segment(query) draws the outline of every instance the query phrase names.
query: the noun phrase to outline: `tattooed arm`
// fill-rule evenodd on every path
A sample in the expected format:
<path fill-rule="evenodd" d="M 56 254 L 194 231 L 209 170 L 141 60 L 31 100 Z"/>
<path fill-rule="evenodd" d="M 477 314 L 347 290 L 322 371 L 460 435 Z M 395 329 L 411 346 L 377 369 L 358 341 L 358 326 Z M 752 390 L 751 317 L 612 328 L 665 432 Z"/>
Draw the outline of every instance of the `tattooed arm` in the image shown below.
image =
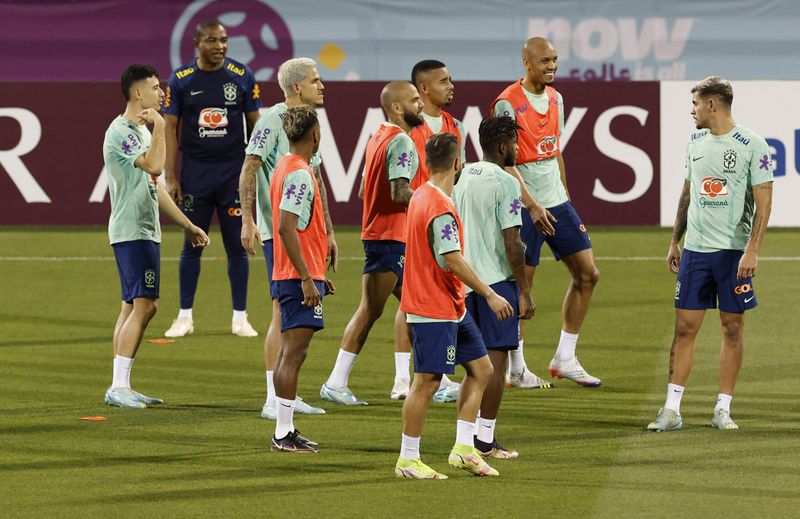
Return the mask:
<path fill-rule="evenodd" d="M 253 215 L 253 208 L 256 195 L 256 176 L 261 165 L 261 158 L 256 155 L 246 154 L 240 175 L 239 184 L 239 195 L 242 214 L 241 242 L 244 249 L 251 255 L 255 255 L 254 245 L 258 232 Z"/>
<path fill-rule="evenodd" d="M 762 242 L 767 226 L 771 211 L 773 186 L 772 181 L 756 185 L 752 187 L 755 205 L 755 213 L 749 241 L 746 249 L 739 263 L 737 274 L 737 279 L 755 276 L 758 258 L 758 251 Z"/>
<path fill-rule="evenodd" d="M 668 252 L 667 261 L 668 267 L 673 273 L 677 273 L 679 267 L 681 254 L 680 247 L 680 241 L 686 231 L 687 223 L 688 209 L 690 201 L 690 181 L 686 179 L 680 199 L 673 229 L 673 233 Z"/>

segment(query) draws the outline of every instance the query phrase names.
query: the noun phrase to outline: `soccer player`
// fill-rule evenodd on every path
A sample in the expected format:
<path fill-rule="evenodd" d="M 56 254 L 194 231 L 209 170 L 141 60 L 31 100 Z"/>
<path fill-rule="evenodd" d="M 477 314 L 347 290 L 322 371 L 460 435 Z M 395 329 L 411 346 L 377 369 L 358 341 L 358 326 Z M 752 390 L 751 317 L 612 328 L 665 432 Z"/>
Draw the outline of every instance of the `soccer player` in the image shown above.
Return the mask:
<path fill-rule="evenodd" d="M 407 206 L 413 192 L 409 187 L 418 169 L 418 157 L 408 131 L 423 122 L 420 116 L 423 106 L 417 89 L 409 82 L 395 81 L 387 84 L 381 92 L 380 101 L 388 119 L 371 138 L 367 146 L 365 168 L 359 195 L 364 201 L 361 237 L 366 257 L 362 278 L 362 293 L 359 307 L 346 326 L 335 365 L 328 379 L 321 387 L 320 394 L 322 399 L 345 405 L 367 405 L 357 398 L 348 387 L 349 375 L 373 325 L 381 315 L 388 297 L 393 294 L 400 300 L 402 290 L 405 249 L 404 229 Z M 399 310 L 395 316 L 396 366 L 395 384 L 390 395 L 393 399 L 404 398 L 408 392 L 410 353 L 408 331 L 403 312 Z"/>
<path fill-rule="evenodd" d="M 453 198 L 462 222 L 464 257 L 480 279 L 484 280 L 494 292 L 503 296 L 515 310 L 515 314 L 505 320 L 499 320 L 484 297 L 467 289 L 466 307 L 481 333 L 493 368 L 493 373 L 485 389 L 480 407 L 475 446 L 481 456 L 495 458 L 514 458 L 518 456 L 517 451 L 505 449 L 496 439 L 494 434 L 497 416 L 504 390 L 509 351 L 518 348 L 518 319 L 529 319 L 533 314 L 533 305 L 525 272 L 525 250 L 520 238 L 522 204 L 520 184 L 502 168 L 515 166 L 517 151 L 517 124 L 509 117 L 486 117 L 479 126 L 479 136 L 484 160 L 465 166 L 454 189 Z"/>
<path fill-rule="evenodd" d="M 290 153 L 281 158 L 276 167 L 270 188 L 272 216 L 279 239 L 274 241 L 274 294 L 281 306 L 281 346 L 275 369 L 275 384 L 277 405 L 277 419 L 271 449 L 275 451 L 302 453 L 314 453 L 318 451 L 316 443 L 300 435 L 294 426 L 293 420 L 299 371 L 305 359 L 314 332 L 324 328 L 322 298 L 335 292 L 334 284 L 325 277 L 328 243 L 319 186 L 309 164 L 313 155 L 319 150 L 320 128 L 314 107 L 305 105 L 287 109 L 283 119 L 283 128 L 290 143 Z"/>
<path fill-rule="evenodd" d="M 465 149 L 465 139 L 466 135 L 462 122 L 443 109 L 453 102 L 454 88 L 451 75 L 443 62 L 436 60 L 423 60 L 413 66 L 411 83 L 417 87 L 423 105 L 422 117 L 423 123 L 413 128 L 409 134 L 414 142 L 419 158 L 419 168 L 411 184 L 411 188 L 415 189 L 427 182 L 429 175 L 425 161 L 425 144 L 432 135 L 442 132 L 451 133 L 457 137 L 461 148 L 461 156 L 462 164 L 466 162 Z"/>
<path fill-rule="evenodd" d="M 456 363 L 464 367 L 466 375 L 461 385 L 457 406 L 456 441 L 448 460 L 451 467 L 482 476 L 498 476 L 498 472 L 487 464 L 474 447 L 475 422 L 485 387 L 491 376 L 493 369 L 480 333 L 465 306 L 464 283 L 485 298 L 489 309 L 501 321 L 514 314 L 511 305 L 480 279 L 463 257 L 463 236 L 460 218 L 451 198 L 456 171 L 461 169 L 460 146 L 455 135 L 441 132 L 431 137 L 426 144 L 426 160 L 430 175 L 429 181 L 415 191 L 409 205 L 406 226 L 407 253 L 405 286 L 402 294 L 401 309 L 406 312 L 412 335 L 415 375 L 409 394 L 403 405 L 403 429 L 401 451 L 395 469 L 396 476 L 418 479 L 447 479 L 421 461 L 419 447 L 427 411 L 433 394 L 438 390 L 442 373 L 453 373 Z"/>
<path fill-rule="evenodd" d="M 105 395 L 105 404 L 126 408 L 143 408 L 149 405 L 163 404 L 163 400 L 145 396 L 131 389 L 130 372 L 145 329 L 156 312 L 160 281 L 160 249 L 161 233 L 159 217 L 159 208 L 183 229 L 187 241 L 194 247 L 205 247 L 209 242 L 206 232 L 191 223 L 179 209 L 157 180 L 163 170 L 165 158 L 164 120 L 158 112 L 164 97 L 156 70 L 148 65 L 131 65 L 122 73 L 121 88 L 126 104 L 125 112 L 113 121 L 106 132 L 103 145 L 104 162 L 108 175 L 111 210 L 108 232 L 115 256 L 122 289 L 122 304 L 113 335 L 114 354 L 112 383 Z M 152 135 L 145 124 L 153 125 Z"/>
<path fill-rule="evenodd" d="M 692 114 L 699 132 L 692 135 L 687 147 L 685 179 L 667 257 L 668 268 L 677 275 L 675 298 L 676 317 L 670 357 L 669 381 L 666 400 L 656 419 L 646 427 L 651 431 L 668 431 L 682 428 L 680 404 L 693 363 L 696 337 L 707 309 L 718 307 L 723 337 L 720 359 L 719 392 L 711 423 L 712 427 L 725 430 L 739 429 L 730 416 L 730 403 L 743 358 L 744 342 L 744 313 L 757 305 L 752 277 L 756 275 L 758 252 L 766 230 L 771 210 L 773 173 L 770 160 L 771 152 L 765 139 L 735 122 L 732 116 L 733 89 L 727 79 L 712 75 L 692 87 Z M 678 244 L 685 233 L 683 258 Z"/>
<path fill-rule="evenodd" d="M 595 264 L 590 240 L 585 227 L 570 201 L 566 186 L 566 172 L 560 146 L 560 138 L 564 123 L 564 108 L 562 96 L 550 85 L 554 82 L 558 56 L 552 45 L 545 38 L 530 38 L 523 47 L 522 60 L 526 72 L 526 76 L 506 88 L 493 103 L 490 111 L 493 115 L 513 117 L 522 129 L 518 135 L 518 152 L 516 168 L 509 168 L 510 172 L 521 179 L 523 202 L 528 211 L 524 212 L 521 236 L 526 246 L 526 275 L 531 286 L 543 243 L 547 242 L 556 259 L 563 262 L 572 277 L 562 307 L 562 331 L 555 354 L 549 365 L 550 377 L 566 378 L 586 387 L 601 386 L 601 380 L 589 374 L 580 364 L 575 354 L 580 329 L 588 310 L 595 285 L 599 279 L 599 272 Z M 521 347 L 511 357 L 511 383 L 523 387 L 536 387 L 541 385 L 526 368 Z M 517 382 L 520 372 L 522 381 Z"/>
<path fill-rule="evenodd" d="M 278 160 L 289 152 L 289 141 L 283 129 L 282 122 L 288 108 L 305 105 L 316 107 L 322 106 L 324 88 L 314 61 L 308 58 L 294 58 L 283 63 L 278 69 L 278 82 L 284 92 L 285 102 L 276 104 L 259 118 L 248 144 L 240 178 L 239 189 L 242 213 L 241 244 L 249 254 L 255 255 L 255 239 L 258 232 L 268 273 L 270 296 L 272 300 L 272 314 L 264 345 L 267 396 L 260 415 L 266 419 L 275 420 L 277 411 L 273 374 L 280 347 L 279 326 L 281 322 L 280 306 L 272 287 L 273 257 L 273 232 L 272 209 L 270 202 L 270 182 Z M 326 189 L 319 166 L 321 162 L 319 153 L 314 153 L 310 163 L 320 190 L 325 219 L 331 269 L 336 271 L 338 263 L 338 251 L 328 209 Z M 305 414 L 324 414 L 324 410 L 307 404 L 299 397 L 296 403 L 295 412 Z M 257 224 L 253 220 L 252 209 L 255 201 Z"/>
<path fill-rule="evenodd" d="M 247 320 L 246 307 L 249 268 L 247 254 L 240 243 L 241 211 L 237 192 L 239 175 L 244 155 L 246 137 L 258 118 L 258 110 L 261 105 L 258 86 L 250 69 L 244 65 L 227 57 L 228 39 L 225 28 L 217 19 L 198 23 L 194 40 L 198 55 L 196 59 L 176 70 L 170 77 L 164 104 L 166 127 L 166 183 L 169 194 L 178 202 L 189 219 L 208 233 L 212 214 L 216 211 L 227 256 L 233 308 L 231 329 L 234 336 L 253 337 L 258 335 Z M 193 304 L 200 273 L 202 249 L 193 247 L 185 240 L 179 263 L 180 311 L 177 318 L 165 333 L 166 337 L 182 337 L 193 332 Z M 176 162 L 178 154 L 178 131 L 180 131 L 181 169 L 180 180 L 176 175 Z M 247 135 L 243 122 L 243 113 L 247 123 Z"/>

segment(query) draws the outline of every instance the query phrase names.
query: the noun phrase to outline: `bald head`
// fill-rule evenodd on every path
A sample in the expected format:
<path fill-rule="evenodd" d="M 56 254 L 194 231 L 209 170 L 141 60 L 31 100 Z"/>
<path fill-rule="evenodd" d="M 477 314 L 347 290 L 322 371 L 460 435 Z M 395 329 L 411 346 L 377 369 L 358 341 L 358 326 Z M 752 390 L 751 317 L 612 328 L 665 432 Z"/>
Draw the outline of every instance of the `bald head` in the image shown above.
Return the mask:
<path fill-rule="evenodd" d="M 419 115 L 422 110 L 423 105 L 416 87 L 407 81 L 392 81 L 385 85 L 381 93 L 380 98 L 381 105 L 389 121 L 402 127 L 407 131 L 423 122 Z"/>
<path fill-rule="evenodd" d="M 538 37 L 527 39 L 522 50 L 522 59 L 523 65 L 526 71 L 526 86 L 538 94 L 543 92 L 546 85 L 551 85 L 554 81 L 558 56 L 556 51 L 549 41 L 544 38 Z"/>

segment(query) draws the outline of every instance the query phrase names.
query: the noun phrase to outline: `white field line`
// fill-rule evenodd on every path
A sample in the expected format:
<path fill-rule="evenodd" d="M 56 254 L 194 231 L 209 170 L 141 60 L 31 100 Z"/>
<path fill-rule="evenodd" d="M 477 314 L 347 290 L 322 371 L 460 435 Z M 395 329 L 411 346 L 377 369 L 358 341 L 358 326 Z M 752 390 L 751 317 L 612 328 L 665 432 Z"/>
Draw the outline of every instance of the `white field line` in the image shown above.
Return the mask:
<path fill-rule="evenodd" d="M 114 255 L 108 256 L 0 256 L 0 261 L 19 262 L 78 262 L 115 261 Z M 665 257 L 657 256 L 598 256 L 594 259 L 601 262 L 606 261 L 632 261 L 636 262 L 659 261 L 666 261 Z M 800 261 L 800 256 L 760 256 L 759 261 L 770 261 L 789 262 Z M 364 261 L 363 256 L 344 256 L 339 258 L 342 261 Z M 204 261 L 221 261 L 226 259 L 225 257 L 205 256 L 201 258 Z M 176 256 L 161 257 L 161 261 L 179 261 L 180 258 Z M 264 261 L 260 256 L 250 257 L 250 261 Z M 542 257 L 542 261 L 553 261 L 552 257 Z"/>

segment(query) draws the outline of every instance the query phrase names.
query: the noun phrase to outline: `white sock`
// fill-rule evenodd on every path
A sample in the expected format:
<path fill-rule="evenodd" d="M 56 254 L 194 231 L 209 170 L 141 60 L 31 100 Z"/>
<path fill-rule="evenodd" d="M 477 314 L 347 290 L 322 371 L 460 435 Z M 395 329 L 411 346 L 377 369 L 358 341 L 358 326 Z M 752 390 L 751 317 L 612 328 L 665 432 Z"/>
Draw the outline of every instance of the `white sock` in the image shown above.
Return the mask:
<path fill-rule="evenodd" d="M 518 345 L 518 349 L 509 351 L 509 374 L 511 375 L 523 373 L 527 368 L 525 361 L 523 352 L 524 340 L 520 339 Z"/>
<path fill-rule="evenodd" d="M 113 365 L 113 370 L 112 389 L 130 389 L 130 373 L 134 359 L 125 357 L 119 355 L 115 355 Z"/>
<path fill-rule="evenodd" d="M 247 319 L 247 312 L 244 310 L 240 311 L 236 310 L 233 310 L 233 313 L 232 320 L 237 321 L 246 321 Z"/>
<path fill-rule="evenodd" d="M 479 424 L 477 428 L 477 438 L 481 441 L 485 443 L 492 443 L 494 439 L 494 434 L 496 422 L 496 418 L 491 420 L 483 418 L 479 418 L 478 422 Z"/>
<path fill-rule="evenodd" d="M 293 416 L 295 405 L 295 399 L 289 400 L 278 397 L 276 397 L 277 405 L 277 419 L 275 433 L 275 438 L 278 439 L 284 438 L 290 432 L 294 431 Z"/>
<path fill-rule="evenodd" d="M 190 309 L 181 309 L 180 308 L 178 317 L 179 319 L 186 318 L 192 320 L 193 318 L 192 308 L 188 308 Z"/>
<path fill-rule="evenodd" d="M 336 389 L 340 389 L 347 386 L 350 372 L 358 356 L 358 354 L 348 352 L 340 348 L 335 365 L 326 383 L 329 388 Z"/>
<path fill-rule="evenodd" d="M 575 350 L 579 334 L 573 334 L 562 330 L 561 333 L 559 343 L 555 355 L 556 360 L 561 361 L 568 361 L 575 358 Z"/>
<path fill-rule="evenodd" d="M 479 409 L 475 422 L 475 430 L 478 431 L 481 417 L 480 413 L 480 409 Z"/>
<path fill-rule="evenodd" d="M 411 352 L 394 352 L 395 360 L 395 371 L 396 369 L 395 379 L 401 379 L 410 380 L 410 366 Z"/>
<path fill-rule="evenodd" d="M 684 387 L 674 384 L 668 384 L 667 395 L 666 401 L 664 405 L 664 409 L 670 409 L 674 411 L 678 414 L 680 414 L 680 407 L 681 401 L 684 391 Z"/>
<path fill-rule="evenodd" d="M 475 428 L 475 422 L 470 422 L 462 420 L 457 420 L 457 427 L 456 444 L 472 446 L 474 445 Z"/>
<path fill-rule="evenodd" d="M 402 434 L 400 457 L 400 459 L 417 459 L 420 457 L 419 448 L 421 437 L 412 437 Z"/>
<path fill-rule="evenodd" d="M 719 393 L 718 398 L 716 405 L 714 409 L 715 412 L 720 409 L 730 413 L 730 404 L 732 399 L 732 395 L 730 395 Z"/>
<path fill-rule="evenodd" d="M 275 394 L 274 375 L 274 371 L 270 370 L 266 372 L 266 381 L 267 395 L 265 403 L 267 404 L 271 403 L 275 401 Z"/>

